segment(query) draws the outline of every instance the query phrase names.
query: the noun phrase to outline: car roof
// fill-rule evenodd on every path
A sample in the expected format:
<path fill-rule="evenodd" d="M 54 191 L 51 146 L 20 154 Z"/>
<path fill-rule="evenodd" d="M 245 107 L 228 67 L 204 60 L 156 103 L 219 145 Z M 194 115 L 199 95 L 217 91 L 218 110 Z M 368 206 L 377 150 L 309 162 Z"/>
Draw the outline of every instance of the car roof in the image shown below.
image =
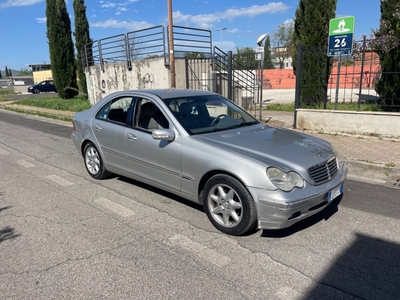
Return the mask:
<path fill-rule="evenodd" d="M 155 95 L 161 98 L 162 99 L 166 99 L 180 97 L 201 96 L 220 95 L 213 92 L 200 90 L 188 89 L 147 89 L 145 90 L 132 90 L 132 92 L 143 94 L 150 94 Z"/>

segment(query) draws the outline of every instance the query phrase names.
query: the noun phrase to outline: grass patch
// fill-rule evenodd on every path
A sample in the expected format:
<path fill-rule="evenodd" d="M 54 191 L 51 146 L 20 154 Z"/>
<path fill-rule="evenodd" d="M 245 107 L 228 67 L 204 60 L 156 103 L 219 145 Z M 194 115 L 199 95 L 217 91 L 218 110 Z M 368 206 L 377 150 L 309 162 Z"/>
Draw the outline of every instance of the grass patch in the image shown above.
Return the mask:
<path fill-rule="evenodd" d="M 395 167 L 396 165 L 392 162 L 385 164 L 385 166 L 391 168 L 391 167 Z"/>
<path fill-rule="evenodd" d="M 49 109 L 67 111 L 76 112 L 86 110 L 90 108 L 91 106 L 86 95 L 79 95 L 72 99 L 63 99 L 58 96 L 51 96 L 30 98 L 26 98 L 15 102 L 15 104 L 22 105 L 45 108 Z"/>
<path fill-rule="evenodd" d="M 36 111 L 28 111 L 21 109 L 13 107 L 6 107 L 2 109 L 5 109 L 11 111 L 18 112 L 16 113 L 21 113 L 29 115 L 39 116 L 42 117 L 47 118 L 64 121 L 72 121 L 72 118 L 65 116 L 50 114 L 42 112 Z"/>
<path fill-rule="evenodd" d="M 294 103 L 288 104 L 281 104 L 275 103 L 267 105 L 267 110 L 276 111 L 288 111 L 293 112 L 294 110 Z M 358 103 L 338 103 L 338 109 L 336 110 L 351 111 L 358 111 Z M 365 103 L 360 105 L 360 111 L 382 111 L 379 107 L 374 104 L 365 104 Z M 335 103 L 327 103 L 326 110 L 334 110 Z M 321 107 L 307 107 L 310 109 L 323 109 L 323 108 L 322 104 Z"/>

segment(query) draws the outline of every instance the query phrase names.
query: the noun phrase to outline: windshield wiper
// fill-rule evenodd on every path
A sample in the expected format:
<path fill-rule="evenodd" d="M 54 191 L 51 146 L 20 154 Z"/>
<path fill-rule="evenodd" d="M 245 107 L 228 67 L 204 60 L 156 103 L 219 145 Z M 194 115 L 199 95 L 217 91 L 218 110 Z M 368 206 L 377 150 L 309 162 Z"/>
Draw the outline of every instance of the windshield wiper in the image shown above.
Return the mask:
<path fill-rule="evenodd" d="M 211 132 L 214 132 L 226 130 L 233 129 L 241 127 L 254 125 L 260 123 L 257 121 L 252 121 L 250 122 L 245 122 L 238 124 L 233 125 L 226 127 L 222 127 L 218 128 L 218 127 L 211 130 Z"/>

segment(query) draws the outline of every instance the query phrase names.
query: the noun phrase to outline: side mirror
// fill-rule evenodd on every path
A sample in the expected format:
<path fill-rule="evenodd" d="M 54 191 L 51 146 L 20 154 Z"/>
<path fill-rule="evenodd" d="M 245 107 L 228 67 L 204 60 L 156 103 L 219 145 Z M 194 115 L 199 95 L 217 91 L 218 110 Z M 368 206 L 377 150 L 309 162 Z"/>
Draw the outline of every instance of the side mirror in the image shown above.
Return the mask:
<path fill-rule="evenodd" d="M 152 131 L 152 138 L 156 140 L 163 140 L 171 142 L 172 141 L 175 139 L 175 132 L 169 129 L 156 129 Z"/>

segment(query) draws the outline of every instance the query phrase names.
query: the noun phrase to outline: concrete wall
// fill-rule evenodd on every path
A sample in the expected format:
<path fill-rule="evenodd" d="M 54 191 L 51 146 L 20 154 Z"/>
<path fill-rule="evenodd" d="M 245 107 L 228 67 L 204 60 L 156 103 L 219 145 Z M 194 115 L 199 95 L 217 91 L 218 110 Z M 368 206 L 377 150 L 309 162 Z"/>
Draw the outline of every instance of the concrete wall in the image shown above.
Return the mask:
<path fill-rule="evenodd" d="M 100 65 L 91 66 L 86 70 L 86 74 L 88 89 L 88 97 L 91 104 L 94 104 L 107 95 L 117 91 L 140 89 L 165 89 L 170 87 L 170 71 L 164 64 L 164 58 L 155 58 L 132 62 L 132 70 L 128 70 L 126 62 L 105 64 L 103 72 Z M 175 64 L 176 80 L 176 88 L 185 88 L 185 64 L 184 60 L 176 60 Z"/>
<path fill-rule="evenodd" d="M 345 133 L 369 135 L 375 135 L 385 137 L 391 137 L 400 138 L 400 113 L 370 112 L 361 112 L 339 111 L 328 111 L 305 109 L 298 109 L 296 127 L 299 129 L 303 129 L 335 133 Z"/>

